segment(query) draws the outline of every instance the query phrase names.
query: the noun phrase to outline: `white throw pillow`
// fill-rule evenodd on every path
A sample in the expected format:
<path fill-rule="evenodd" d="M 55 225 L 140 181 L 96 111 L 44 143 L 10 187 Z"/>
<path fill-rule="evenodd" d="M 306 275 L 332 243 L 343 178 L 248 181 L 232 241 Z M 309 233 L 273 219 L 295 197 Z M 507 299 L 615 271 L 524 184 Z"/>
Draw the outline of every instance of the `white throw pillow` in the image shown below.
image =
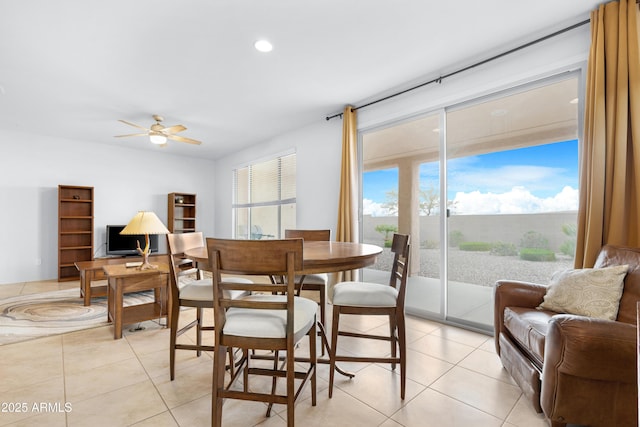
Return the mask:
<path fill-rule="evenodd" d="M 624 278 L 628 270 L 628 265 L 621 265 L 612 267 L 600 268 L 573 269 L 556 272 L 552 277 L 543 302 L 538 308 L 564 313 L 580 315 L 596 318 L 611 320 L 616 320 L 620 299 L 622 295 L 624 283 Z"/>

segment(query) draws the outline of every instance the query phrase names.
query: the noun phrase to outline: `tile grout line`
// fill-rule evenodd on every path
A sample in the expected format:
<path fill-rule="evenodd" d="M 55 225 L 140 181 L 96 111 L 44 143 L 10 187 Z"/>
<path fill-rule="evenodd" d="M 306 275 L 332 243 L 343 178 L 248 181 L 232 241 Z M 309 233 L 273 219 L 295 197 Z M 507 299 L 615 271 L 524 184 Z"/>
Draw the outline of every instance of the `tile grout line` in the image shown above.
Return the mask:
<path fill-rule="evenodd" d="M 60 334 L 60 341 L 61 359 L 62 365 L 63 387 L 63 393 L 65 404 L 66 406 L 67 400 L 67 380 L 66 376 L 65 357 L 65 347 L 64 338 L 65 334 Z M 69 427 L 69 413 L 65 411 L 65 426 Z M 70 409 L 73 410 L 73 407 Z"/>
<path fill-rule="evenodd" d="M 500 420 L 501 424 L 503 424 L 506 422 L 506 418 L 504 419 L 494 414 L 492 414 L 478 407 L 454 397 L 444 393 L 436 389 L 431 388 L 429 387 L 430 390 L 439 394 L 449 399 L 454 400 L 468 407 L 470 407 L 491 417 L 496 418 L 494 419 Z"/>
<path fill-rule="evenodd" d="M 161 400 L 165 406 L 166 410 L 174 421 L 178 427 L 180 424 L 173 413 L 172 409 L 169 407 L 167 402 L 158 388 L 157 384 L 154 382 L 150 372 L 148 371 L 146 366 L 140 358 L 140 355 L 136 352 L 128 338 L 128 335 L 122 337 L 125 339 L 131 350 L 142 367 L 146 375 L 148 380 L 152 385 L 158 396 Z M 161 414 L 162 413 L 158 413 L 147 418 L 144 420 L 150 419 Z M 145 421 L 143 420 L 139 420 L 138 422 Z"/>

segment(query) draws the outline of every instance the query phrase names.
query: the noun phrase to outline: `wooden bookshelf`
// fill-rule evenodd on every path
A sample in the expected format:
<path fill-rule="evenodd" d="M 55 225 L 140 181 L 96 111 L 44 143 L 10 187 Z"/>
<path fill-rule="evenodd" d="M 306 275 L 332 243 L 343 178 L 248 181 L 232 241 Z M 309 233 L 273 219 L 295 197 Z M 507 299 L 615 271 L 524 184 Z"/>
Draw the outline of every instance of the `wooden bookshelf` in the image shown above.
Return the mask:
<path fill-rule="evenodd" d="M 75 280 L 79 279 L 79 272 L 75 266 L 75 262 L 92 260 L 94 252 L 93 238 L 94 228 L 94 187 L 59 185 L 58 190 L 58 281 L 64 281 Z"/>
<path fill-rule="evenodd" d="M 183 233 L 196 231 L 196 194 L 180 193 L 168 193 L 168 228 L 171 233 Z"/>

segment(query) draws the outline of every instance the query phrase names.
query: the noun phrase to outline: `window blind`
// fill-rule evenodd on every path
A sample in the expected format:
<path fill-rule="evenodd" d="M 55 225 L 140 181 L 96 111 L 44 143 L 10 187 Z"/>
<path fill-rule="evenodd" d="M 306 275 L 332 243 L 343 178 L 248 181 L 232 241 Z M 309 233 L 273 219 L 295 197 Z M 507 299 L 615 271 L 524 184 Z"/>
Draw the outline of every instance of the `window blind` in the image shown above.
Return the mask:
<path fill-rule="evenodd" d="M 293 153 L 248 165 L 234 170 L 233 189 L 234 199 L 232 204 L 234 223 L 234 238 L 281 238 L 284 228 L 295 228 L 296 178 L 296 155 Z"/>

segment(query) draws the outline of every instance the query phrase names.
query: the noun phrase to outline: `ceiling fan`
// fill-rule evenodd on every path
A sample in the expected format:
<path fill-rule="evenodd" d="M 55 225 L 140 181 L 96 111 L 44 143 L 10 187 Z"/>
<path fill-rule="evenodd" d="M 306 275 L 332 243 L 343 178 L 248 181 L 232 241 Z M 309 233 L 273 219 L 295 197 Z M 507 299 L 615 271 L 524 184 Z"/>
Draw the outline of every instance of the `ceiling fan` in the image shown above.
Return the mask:
<path fill-rule="evenodd" d="M 158 115 L 154 115 L 152 116 L 156 123 L 152 124 L 150 128 L 146 128 L 124 120 L 118 120 L 121 122 L 134 127 L 144 130 L 144 133 L 140 133 L 114 136 L 118 137 L 149 136 L 150 141 L 155 144 L 164 146 L 167 142 L 167 139 L 198 145 L 200 145 L 201 141 L 177 135 L 175 134 L 188 129 L 182 125 L 175 125 L 168 127 L 162 126 L 163 117 Z"/>

